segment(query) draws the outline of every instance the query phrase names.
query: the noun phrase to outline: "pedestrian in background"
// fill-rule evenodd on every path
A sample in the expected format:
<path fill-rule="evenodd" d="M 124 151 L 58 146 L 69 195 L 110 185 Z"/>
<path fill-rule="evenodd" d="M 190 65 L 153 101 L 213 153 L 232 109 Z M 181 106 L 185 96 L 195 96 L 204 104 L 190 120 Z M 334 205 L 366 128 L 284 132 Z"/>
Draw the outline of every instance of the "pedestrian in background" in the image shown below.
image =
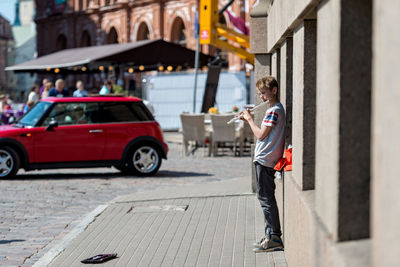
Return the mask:
<path fill-rule="evenodd" d="M 49 92 L 54 86 L 52 82 L 47 82 L 43 91 L 41 95 L 41 98 L 45 98 L 49 96 Z"/>
<path fill-rule="evenodd" d="M 123 84 L 122 80 L 118 79 L 117 81 L 113 80 L 112 79 L 113 83 L 112 89 L 114 94 L 124 95 L 125 93 L 125 91 L 122 86 Z"/>
<path fill-rule="evenodd" d="M 11 105 L 12 104 L 12 100 L 10 99 L 8 94 L 4 95 L 0 95 L 0 113 L 4 113 L 6 109 L 6 107 Z"/>
<path fill-rule="evenodd" d="M 39 96 L 40 90 L 40 89 L 38 85 L 36 84 L 31 87 L 31 90 L 28 96 L 28 101 L 32 101 L 35 104 L 39 101 L 40 95 Z"/>
<path fill-rule="evenodd" d="M 74 97 L 84 97 L 88 95 L 88 92 L 84 89 L 83 82 L 79 80 L 80 81 L 77 81 L 76 85 L 77 89 L 74 91 L 73 96 Z"/>
<path fill-rule="evenodd" d="M 42 82 L 42 86 L 40 88 L 40 92 L 39 93 L 42 98 L 42 94 L 44 90 L 46 85 L 49 81 L 47 78 L 44 78 Z"/>
<path fill-rule="evenodd" d="M 31 109 L 32 109 L 32 107 L 36 104 L 32 101 L 30 101 L 28 100 L 23 109 L 23 113 L 25 114 L 26 113 Z"/>
<path fill-rule="evenodd" d="M 55 88 L 52 88 L 49 92 L 49 97 L 68 97 L 69 95 L 68 91 L 64 88 L 65 84 L 63 79 L 58 79 L 55 84 Z"/>
<path fill-rule="evenodd" d="M 104 84 L 102 88 L 100 89 L 99 94 L 102 95 L 112 94 L 113 93 L 112 86 L 113 88 L 113 84 L 112 80 L 108 79 Z"/>
<path fill-rule="evenodd" d="M 245 110 L 241 118 L 249 123 L 252 131 L 257 139 L 254 155 L 254 161 L 256 173 L 256 179 L 257 195 L 265 217 L 265 235 L 260 241 L 255 243 L 253 252 L 265 252 L 283 249 L 283 243 L 281 239 L 281 232 L 278 208 L 275 197 L 275 172 L 274 167 L 282 156 L 284 151 L 285 135 L 285 111 L 282 105 L 279 101 L 278 92 L 278 84 L 275 78 L 271 76 L 266 76 L 257 81 L 256 85 L 259 96 L 263 102 L 267 102 L 269 106 L 260 127 L 256 125 L 249 111 Z"/>

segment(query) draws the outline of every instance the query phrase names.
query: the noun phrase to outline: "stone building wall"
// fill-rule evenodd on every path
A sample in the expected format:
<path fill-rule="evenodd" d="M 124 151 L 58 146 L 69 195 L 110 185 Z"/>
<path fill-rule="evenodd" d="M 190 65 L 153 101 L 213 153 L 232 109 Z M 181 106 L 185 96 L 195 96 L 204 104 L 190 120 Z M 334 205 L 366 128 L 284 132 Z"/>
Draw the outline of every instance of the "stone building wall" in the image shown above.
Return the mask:
<path fill-rule="evenodd" d="M 400 69 L 398 47 L 400 43 L 397 32 L 400 14 L 399 2 L 395 0 L 376 1 L 342 0 L 302 0 L 296 1 L 284 0 L 276 1 L 264 0 L 262 5 L 254 6 L 251 15 L 251 50 L 256 56 L 255 76 L 274 75 L 279 79 L 281 90 L 281 100 L 288 112 L 286 143 L 293 145 L 293 171 L 285 173 L 283 180 L 277 180 L 277 198 L 281 213 L 286 257 L 289 266 L 371 266 L 382 267 L 400 266 L 400 260 L 397 254 L 400 248 L 396 241 L 400 238 L 400 213 L 398 187 L 399 183 L 395 167 L 396 155 L 400 150 L 398 114 L 400 95 L 398 73 Z M 263 117 L 261 112 L 256 118 Z"/>
<path fill-rule="evenodd" d="M 10 24 L 6 19 L 1 16 L 0 17 L 0 91 L 8 90 L 7 86 L 8 84 L 7 77 L 8 79 L 8 77 L 5 71 L 5 67 L 9 65 L 8 59 L 9 59 L 8 52 L 11 47 L 13 42 L 12 29 Z"/>

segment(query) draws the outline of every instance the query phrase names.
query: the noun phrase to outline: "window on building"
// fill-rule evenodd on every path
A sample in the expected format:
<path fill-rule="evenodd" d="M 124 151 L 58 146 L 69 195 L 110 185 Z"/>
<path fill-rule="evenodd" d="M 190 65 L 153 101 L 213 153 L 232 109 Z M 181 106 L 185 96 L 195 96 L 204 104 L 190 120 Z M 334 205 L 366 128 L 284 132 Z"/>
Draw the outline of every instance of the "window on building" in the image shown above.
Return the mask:
<path fill-rule="evenodd" d="M 186 31 L 185 26 L 183 20 L 179 17 L 177 17 L 174 21 L 172 25 L 171 40 L 172 42 L 177 43 L 183 46 L 186 46 L 187 42 L 186 37 Z"/>
<path fill-rule="evenodd" d="M 118 34 L 115 28 L 113 27 L 112 27 L 109 32 L 107 38 L 107 43 L 110 44 L 115 44 L 119 43 L 118 40 Z"/>
<path fill-rule="evenodd" d="M 89 33 L 85 30 L 82 34 L 80 45 L 80 47 L 86 47 L 91 46 L 91 39 Z"/>
<path fill-rule="evenodd" d="M 56 40 L 56 51 L 58 51 L 63 50 L 67 48 L 67 37 L 66 39 L 65 35 L 62 34 L 58 36 Z"/>
<path fill-rule="evenodd" d="M 149 40 L 150 38 L 150 33 L 148 28 L 145 22 L 142 22 L 139 27 L 137 37 L 137 41 L 144 40 Z"/>

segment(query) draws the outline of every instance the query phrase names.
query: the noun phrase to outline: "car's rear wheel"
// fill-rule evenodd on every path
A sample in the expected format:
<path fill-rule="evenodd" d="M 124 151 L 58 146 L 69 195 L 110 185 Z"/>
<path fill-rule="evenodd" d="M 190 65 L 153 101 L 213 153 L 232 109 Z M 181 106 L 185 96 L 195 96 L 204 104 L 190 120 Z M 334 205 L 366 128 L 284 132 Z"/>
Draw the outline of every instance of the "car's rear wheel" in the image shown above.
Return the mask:
<path fill-rule="evenodd" d="M 162 160 L 160 151 L 152 144 L 141 144 L 136 146 L 130 151 L 127 162 L 130 172 L 136 175 L 141 176 L 149 176 L 153 175 L 157 172 L 161 165 Z"/>
<path fill-rule="evenodd" d="M 0 179 L 3 178 L 10 178 L 14 176 L 17 172 L 20 166 L 20 160 L 17 153 L 16 154 L 15 150 L 9 147 L 0 147 Z"/>

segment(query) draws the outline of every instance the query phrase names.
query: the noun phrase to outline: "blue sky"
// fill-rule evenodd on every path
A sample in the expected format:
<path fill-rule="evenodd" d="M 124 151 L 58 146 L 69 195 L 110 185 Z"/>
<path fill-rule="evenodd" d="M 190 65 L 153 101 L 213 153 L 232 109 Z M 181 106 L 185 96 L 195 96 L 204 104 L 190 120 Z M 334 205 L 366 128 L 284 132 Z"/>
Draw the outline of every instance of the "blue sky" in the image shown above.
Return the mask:
<path fill-rule="evenodd" d="M 12 24 L 14 22 L 15 4 L 16 0 L 0 0 L 0 14 L 5 18 Z"/>

